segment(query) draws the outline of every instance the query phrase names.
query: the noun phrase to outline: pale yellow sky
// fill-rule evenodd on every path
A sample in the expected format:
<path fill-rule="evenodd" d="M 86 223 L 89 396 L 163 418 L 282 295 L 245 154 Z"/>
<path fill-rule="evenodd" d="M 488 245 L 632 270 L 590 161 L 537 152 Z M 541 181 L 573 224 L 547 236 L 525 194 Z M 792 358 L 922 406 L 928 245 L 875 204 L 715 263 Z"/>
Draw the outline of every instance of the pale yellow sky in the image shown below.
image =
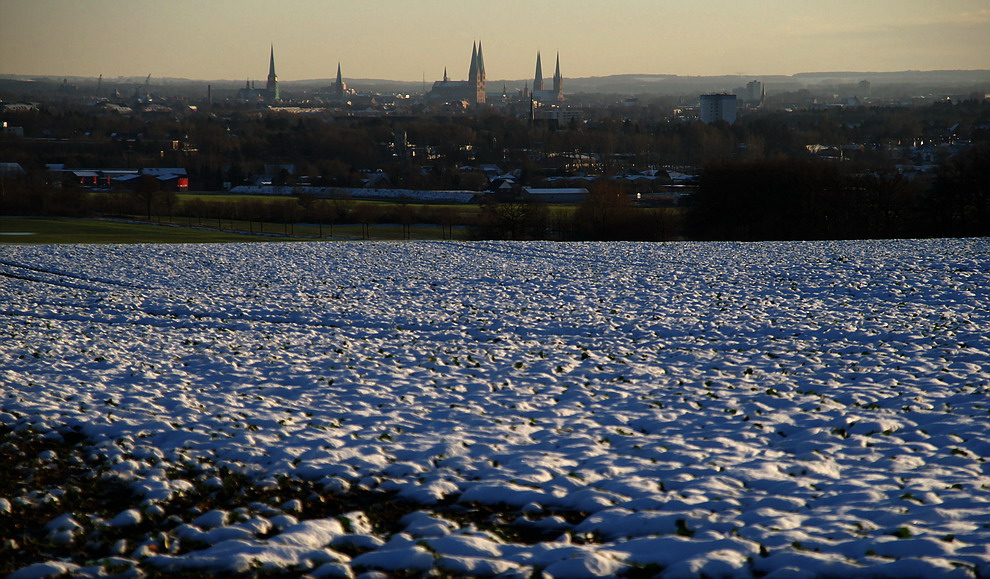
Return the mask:
<path fill-rule="evenodd" d="M 267 74 L 269 47 L 274 43 L 278 76 L 284 81 L 334 77 L 339 60 L 345 77 L 419 81 L 439 79 L 446 66 L 452 79 L 466 79 L 472 42 L 482 40 L 488 80 L 532 78 L 537 49 L 543 52 L 545 76 L 551 77 L 553 56 L 559 50 L 564 77 L 602 76 L 626 73 L 694 75 L 744 74 L 749 75 L 791 74 L 799 72 L 990 69 L 990 0 L 610 0 L 281 0 L 0 0 L 0 74 L 71 76 L 152 76 L 216 80 L 263 79 Z"/>

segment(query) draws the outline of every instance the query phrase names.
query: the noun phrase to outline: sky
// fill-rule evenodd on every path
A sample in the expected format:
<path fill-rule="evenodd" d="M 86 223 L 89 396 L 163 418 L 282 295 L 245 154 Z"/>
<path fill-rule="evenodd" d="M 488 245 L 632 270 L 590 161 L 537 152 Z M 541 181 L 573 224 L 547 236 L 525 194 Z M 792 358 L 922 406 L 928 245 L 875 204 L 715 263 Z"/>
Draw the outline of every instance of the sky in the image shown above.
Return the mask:
<path fill-rule="evenodd" d="M 536 52 L 542 52 L 544 76 L 553 76 L 553 58 L 559 52 L 563 77 L 607 76 L 612 74 L 741 75 L 750 76 L 839 71 L 869 72 L 952 69 L 990 69 L 990 0 L 349 0 L 0 0 L 0 74 L 103 77 L 144 76 L 216 80 L 265 80 L 270 48 L 274 46 L 278 77 L 283 81 L 333 78 L 339 61 L 344 77 L 431 82 L 442 77 L 445 66 L 453 80 L 467 79 L 472 42 L 483 43 L 488 81 L 533 78 Z"/>

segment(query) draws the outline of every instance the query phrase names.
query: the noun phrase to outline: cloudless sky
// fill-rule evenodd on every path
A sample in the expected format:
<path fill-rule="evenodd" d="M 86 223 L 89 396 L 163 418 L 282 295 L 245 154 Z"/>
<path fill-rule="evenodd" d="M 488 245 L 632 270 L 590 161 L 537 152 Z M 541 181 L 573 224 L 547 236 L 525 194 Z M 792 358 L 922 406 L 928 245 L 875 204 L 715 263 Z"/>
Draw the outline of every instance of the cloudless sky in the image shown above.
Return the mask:
<path fill-rule="evenodd" d="M 483 42 L 488 80 L 532 78 L 537 50 L 542 51 L 544 76 L 553 75 L 553 58 L 559 50 L 564 77 L 603 76 L 626 73 L 656 73 L 688 76 L 729 74 L 760 75 L 834 71 L 881 71 L 990 68 L 990 0 L 301 0 L 0 0 L 0 74 L 106 77 L 131 76 L 175 77 L 208 80 L 262 80 L 267 76 L 270 45 L 274 45 L 278 77 L 284 81 L 334 77 L 339 60 L 344 77 L 418 81 L 440 79 L 446 66 L 452 79 L 466 79 L 473 41 Z"/>

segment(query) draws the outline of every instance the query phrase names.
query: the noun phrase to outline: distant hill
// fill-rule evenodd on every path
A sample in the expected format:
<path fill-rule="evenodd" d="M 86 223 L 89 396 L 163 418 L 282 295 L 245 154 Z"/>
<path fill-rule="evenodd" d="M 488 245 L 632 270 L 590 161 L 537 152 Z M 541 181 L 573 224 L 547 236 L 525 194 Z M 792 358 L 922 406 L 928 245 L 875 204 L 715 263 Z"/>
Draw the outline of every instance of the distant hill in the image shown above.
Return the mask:
<path fill-rule="evenodd" d="M 931 83 L 985 83 L 990 82 L 990 70 L 944 70 L 922 71 L 912 70 L 910 71 L 888 72 L 832 72 L 800 73 L 793 75 L 794 79 L 810 82 L 857 82 L 861 80 L 868 80 L 872 83 L 918 83 L 922 84 Z"/>
<path fill-rule="evenodd" d="M 663 74 L 625 74 L 596 77 L 564 78 L 565 93 L 608 93 L 634 95 L 646 94 L 663 95 L 695 95 L 702 92 L 730 91 L 755 79 L 763 81 L 769 91 L 778 92 L 825 86 L 855 84 L 865 79 L 875 86 L 890 85 L 913 85 L 935 89 L 949 89 L 964 88 L 969 91 L 979 87 L 990 92 L 990 70 L 952 70 L 948 71 L 856 72 L 831 72 L 801 73 L 793 75 L 735 75 L 713 76 L 683 76 Z M 387 93 L 398 92 L 414 94 L 423 93 L 424 82 L 409 82 L 378 79 L 345 79 L 349 86 L 362 91 Z M 533 79 L 499 80 L 489 79 L 488 93 L 498 93 L 503 85 L 510 92 L 521 89 Z M 305 89 L 330 86 L 331 79 L 283 82 L 285 88 Z M 424 84 L 427 91 L 432 86 L 432 80 Z"/>
<path fill-rule="evenodd" d="M 565 93 L 602 93 L 624 95 L 695 95 L 706 92 L 731 91 L 755 79 L 764 82 L 768 92 L 796 91 L 803 88 L 816 89 L 854 85 L 864 80 L 869 81 L 874 88 L 893 87 L 931 92 L 962 93 L 975 91 L 990 92 L 990 70 L 938 70 L 934 71 L 866 72 L 845 71 L 800 73 L 792 75 L 757 75 L 683 76 L 664 74 L 623 74 L 598 77 L 564 78 Z M 147 83 L 160 94 L 205 93 L 208 84 L 218 95 L 243 87 L 245 81 L 227 80 L 197 80 L 181 78 L 118 77 L 101 81 L 104 90 L 134 91 Z M 0 75 L 0 100 L 33 88 L 50 88 L 61 84 L 74 85 L 82 91 L 91 91 L 99 80 L 87 77 Z M 383 79 L 344 78 L 348 85 L 361 92 L 419 94 L 431 88 L 433 81 L 398 81 Z M 310 92 L 329 87 L 334 79 L 282 80 L 283 92 Z M 488 93 L 501 92 L 503 85 L 511 94 L 530 83 L 532 79 L 488 80 Z"/>
<path fill-rule="evenodd" d="M 952 91 L 957 90 L 968 92 L 977 89 L 990 92 L 990 70 L 937 70 L 931 71 L 875 72 L 811 72 L 789 75 L 680 76 L 671 74 L 621 74 L 580 78 L 564 78 L 564 93 L 605 93 L 631 95 L 696 95 L 703 92 L 730 91 L 753 80 L 761 80 L 771 92 L 793 91 L 805 88 L 818 88 L 830 86 L 854 85 L 864 80 L 879 88 L 888 85 L 912 85 L 930 90 Z M 345 79 L 349 87 L 368 92 L 418 94 L 430 89 L 433 83 L 395 81 L 380 79 L 356 79 Z M 498 93 L 504 85 L 507 91 L 514 92 L 532 83 L 532 79 L 498 80 L 488 79 L 488 93 Z M 284 82 L 283 89 L 311 90 L 331 85 L 331 78 Z"/>

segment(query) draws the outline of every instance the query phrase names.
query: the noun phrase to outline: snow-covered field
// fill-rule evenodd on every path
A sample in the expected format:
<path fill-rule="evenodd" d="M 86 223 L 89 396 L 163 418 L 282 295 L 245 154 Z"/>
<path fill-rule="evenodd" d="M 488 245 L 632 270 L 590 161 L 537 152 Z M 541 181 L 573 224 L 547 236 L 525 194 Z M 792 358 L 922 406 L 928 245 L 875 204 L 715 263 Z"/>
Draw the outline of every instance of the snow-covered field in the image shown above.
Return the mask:
<path fill-rule="evenodd" d="M 455 575 L 659 576 L 990 576 L 990 239 L 797 243 L 359 243 L 0 247 L 0 425 L 15 433 L 30 429 L 56 442 L 73 431 L 86 435 L 79 458 L 108 484 L 122 478 L 136 494 L 110 512 L 59 507 L 66 490 L 7 484 L 0 500 L 0 531 L 44 503 L 50 516 L 42 531 L 53 548 L 87 544 L 90 559 L 60 560 L 50 554 L 14 574 L 180 571 L 243 572 L 286 570 L 320 577 L 435 570 Z M 46 450 L 32 462 L 41 470 L 58 453 Z M 7 537 L 2 552 L 14 555 L 21 544 Z"/>

